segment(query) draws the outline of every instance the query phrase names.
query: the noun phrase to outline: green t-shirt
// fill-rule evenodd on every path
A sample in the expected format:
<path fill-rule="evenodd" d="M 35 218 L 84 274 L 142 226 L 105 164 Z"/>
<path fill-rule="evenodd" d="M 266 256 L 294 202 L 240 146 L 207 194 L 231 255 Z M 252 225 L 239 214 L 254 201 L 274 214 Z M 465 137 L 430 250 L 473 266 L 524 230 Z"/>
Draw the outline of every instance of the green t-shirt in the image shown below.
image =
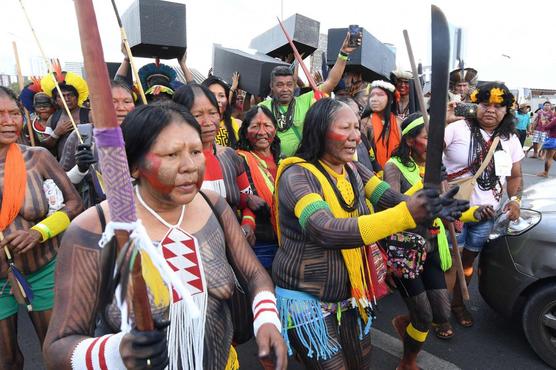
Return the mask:
<path fill-rule="evenodd" d="M 314 92 L 310 91 L 295 98 L 295 108 L 292 127 L 282 132 L 277 131 L 277 134 L 281 142 L 281 153 L 282 157 L 289 157 L 294 155 L 300 143 L 302 135 L 305 116 L 311 105 L 314 97 Z M 272 111 L 272 99 L 266 99 L 258 105 L 263 105 Z M 280 111 L 284 113 L 287 111 L 288 105 L 279 107 Z"/>

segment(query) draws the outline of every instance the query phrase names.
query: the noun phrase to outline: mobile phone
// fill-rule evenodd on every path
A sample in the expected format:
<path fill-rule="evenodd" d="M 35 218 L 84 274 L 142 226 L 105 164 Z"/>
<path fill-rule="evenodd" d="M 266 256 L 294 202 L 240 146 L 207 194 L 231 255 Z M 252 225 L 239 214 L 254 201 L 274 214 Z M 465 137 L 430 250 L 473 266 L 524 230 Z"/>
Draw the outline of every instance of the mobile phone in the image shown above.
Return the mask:
<path fill-rule="evenodd" d="M 476 118 L 477 106 L 477 104 L 469 103 L 457 103 L 456 107 L 454 109 L 455 116 L 459 117 L 470 118 Z"/>
<path fill-rule="evenodd" d="M 348 46 L 351 47 L 355 47 L 359 46 L 359 40 L 361 32 L 361 28 L 357 25 L 350 25 L 349 28 L 349 37 Z"/>
<path fill-rule="evenodd" d="M 90 124 L 81 124 L 77 125 L 78 130 L 83 142 L 83 144 L 90 146 L 92 144 L 93 132 L 93 126 Z"/>

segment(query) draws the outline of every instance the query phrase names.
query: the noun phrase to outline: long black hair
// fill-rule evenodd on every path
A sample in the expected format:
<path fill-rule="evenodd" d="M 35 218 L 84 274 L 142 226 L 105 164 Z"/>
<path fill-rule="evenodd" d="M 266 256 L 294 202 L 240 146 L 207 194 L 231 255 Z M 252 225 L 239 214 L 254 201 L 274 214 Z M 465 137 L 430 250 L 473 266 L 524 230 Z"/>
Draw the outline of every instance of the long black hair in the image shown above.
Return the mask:
<path fill-rule="evenodd" d="M 151 148 L 163 129 L 167 127 L 173 122 L 177 121 L 185 123 L 194 128 L 201 138 L 201 127 L 194 117 L 189 112 L 179 105 L 170 101 L 162 102 L 139 106 L 128 114 L 122 123 L 121 127 L 123 134 L 128 163 L 130 171 L 135 170 L 143 160 L 145 156 Z"/>
<path fill-rule="evenodd" d="M 267 108 L 263 106 L 254 106 L 245 114 L 244 119 L 242 125 L 239 130 L 239 140 L 237 144 L 237 149 L 252 151 L 253 147 L 247 138 L 247 134 L 248 128 L 251 122 L 255 117 L 259 111 L 261 112 L 270 119 L 276 130 L 277 130 L 277 122 L 274 116 L 271 111 Z M 274 161 L 278 163 L 280 156 L 280 138 L 276 135 L 273 141 L 270 146 L 270 150 L 273 156 Z"/>
<path fill-rule="evenodd" d="M 220 78 L 213 75 L 210 76 L 201 83 L 208 88 L 212 85 L 216 84 L 220 86 L 224 89 L 226 96 L 227 104 L 221 118 L 223 121 L 228 133 L 228 139 L 231 147 L 236 149 L 238 143 L 236 139 L 232 123 L 232 118 L 233 102 L 229 100 L 230 96 L 230 86 Z"/>
<path fill-rule="evenodd" d="M 209 101 L 216 109 L 220 113 L 217 100 L 213 93 L 206 86 L 198 84 L 187 84 L 182 86 L 176 90 L 173 96 L 173 101 L 184 106 L 190 112 L 194 104 L 195 98 L 200 93 L 206 96 Z"/>
<path fill-rule="evenodd" d="M 308 111 L 304 121 L 304 125 L 302 139 L 296 152 L 296 156 L 300 157 L 309 162 L 314 164 L 321 158 L 325 151 L 326 135 L 330 126 L 332 123 L 338 110 L 345 106 L 345 104 L 334 99 L 328 98 L 324 98 L 316 102 Z"/>
<path fill-rule="evenodd" d="M 419 125 L 413 128 L 408 132 L 406 134 L 402 135 L 399 146 L 393 151 L 392 156 L 399 158 L 403 165 L 414 171 L 416 165 L 411 155 L 411 148 L 408 143 L 408 139 L 414 138 L 418 137 L 425 128 L 424 123 L 423 125 Z M 410 124 L 417 119 L 422 117 L 421 112 L 415 112 L 406 117 L 402 123 L 401 126 L 402 131 Z"/>
<path fill-rule="evenodd" d="M 370 93 L 374 88 L 379 88 L 387 94 L 388 100 L 385 108 L 382 113 L 382 119 L 384 123 L 384 126 L 379 138 L 375 141 L 381 140 L 384 142 L 385 140 L 389 141 L 389 136 L 391 129 L 390 124 L 391 126 L 391 113 L 397 112 L 398 106 L 395 98 L 393 93 L 386 89 L 379 86 L 371 87 Z M 370 94 L 369 95 L 369 100 L 368 106 L 371 111 L 373 110 L 370 107 Z"/>

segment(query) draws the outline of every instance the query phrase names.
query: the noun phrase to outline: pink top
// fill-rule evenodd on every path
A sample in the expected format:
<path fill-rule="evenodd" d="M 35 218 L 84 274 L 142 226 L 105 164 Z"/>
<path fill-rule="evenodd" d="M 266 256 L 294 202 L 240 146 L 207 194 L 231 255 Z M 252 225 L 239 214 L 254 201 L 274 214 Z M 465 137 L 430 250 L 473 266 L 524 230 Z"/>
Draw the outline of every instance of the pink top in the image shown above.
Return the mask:
<path fill-rule="evenodd" d="M 443 159 L 448 175 L 462 170 L 468 166 L 468 161 L 469 149 L 471 142 L 471 132 L 465 120 L 461 120 L 448 125 L 445 130 L 445 146 Z M 487 191 L 482 190 L 476 185 L 470 200 L 471 206 L 478 205 L 492 205 L 495 210 L 499 208 L 500 202 L 495 197 L 495 189 Z M 519 162 L 524 156 L 520 141 L 516 135 L 512 134 L 508 140 L 500 139 L 502 148 L 511 158 L 513 163 Z M 490 140 L 491 135 L 482 129 L 480 131 L 486 142 Z M 466 178 L 472 175 L 469 171 L 457 178 Z M 503 186 L 506 181 L 506 177 L 501 177 L 500 182 Z"/>

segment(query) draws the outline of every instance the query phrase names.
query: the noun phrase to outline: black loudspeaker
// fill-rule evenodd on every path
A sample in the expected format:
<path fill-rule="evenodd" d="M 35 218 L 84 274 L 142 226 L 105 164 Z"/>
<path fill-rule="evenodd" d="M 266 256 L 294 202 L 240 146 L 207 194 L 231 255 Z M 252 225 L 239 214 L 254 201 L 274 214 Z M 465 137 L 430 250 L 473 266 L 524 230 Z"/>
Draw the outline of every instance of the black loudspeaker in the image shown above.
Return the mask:
<path fill-rule="evenodd" d="M 185 4 L 182 4 L 159 0 L 135 0 L 122 16 L 122 22 L 127 34 L 129 43 L 133 54 L 136 57 L 172 59 L 182 56 L 186 49 L 187 44 L 186 37 L 186 13 Z"/>
<path fill-rule="evenodd" d="M 277 66 L 288 66 L 290 65 L 261 53 L 251 54 L 235 49 L 224 48 L 220 45 L 213 45 L 213 75 L 221 78 L 229 83 L 232 81 L 232 74 L 236 71 L 240 73 L 239 89 L 246 91 L 255 96 L 266 97 L 270 89 L 270 74 L 273 68 Z"/>
<path fill-rule="evenodd" d="M 346 71 L 357 71 L 362 73 L 364 80 L 370 82 L 374 80 L 381 79 L 388 80 L 391 72 L 396 68 L 394 52 L 388 47 L 377 39 L 366 30 L 362 28 L 362 45 L 354 52 L 350 56 L 346 67 Z M 336 62 L 338 55 L 340 49 L 348 31 L 347 27 L 339 29 L 328 29 L 327 65 L 332 66 Z"/>
<path fill-rule="evenodd" d="M 109 77 L 112 81 L 115 78 L 117 71 L 121 64 L 120 62 L 106 62 L 107 67 L 108 71 Z M 131 68 L 128 68 L 128 72 L 126 76 L 124 77 L 125 81 L 130 85 L 128 86 L 132 86 L 132 77 Z"/>
<path fill-rule="evenodd" d="M 320 24 L 319 22 L 299 14 L 295 14 L 283 21 L 285 27 L 300 54 L 304 54 L 305 57 L 313 53 L 318 48 Z M 256 49 L 259 52 L 274 57 L 284 57 L 291 53 L 292 50 L 279 24 L 261 34 L 253 39 L 250 44 L 250 48 Z"/>

